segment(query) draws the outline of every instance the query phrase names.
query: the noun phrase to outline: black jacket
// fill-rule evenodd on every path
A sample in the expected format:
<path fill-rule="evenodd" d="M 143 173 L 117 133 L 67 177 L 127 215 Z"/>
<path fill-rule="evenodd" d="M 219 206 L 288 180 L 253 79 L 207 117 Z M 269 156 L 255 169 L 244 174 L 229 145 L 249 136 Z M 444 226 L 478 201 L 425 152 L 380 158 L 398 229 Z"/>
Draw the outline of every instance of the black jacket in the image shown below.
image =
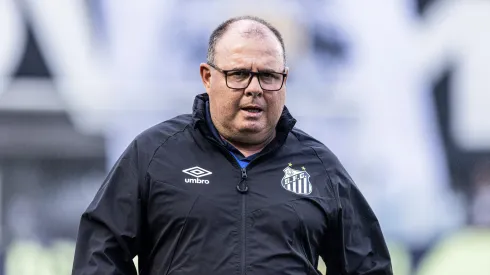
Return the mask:
<path fill-rule="evenodd" d="M 192 115 L 182 115 L 150 128 L 135 138 L 112 169 L 92 202 L 81 218 L 72 275 L 95 275 L 136 274 L 132 259 L 138 254 L 140 274 L 185 275 L 230 275 L 321 274 L 317 271 L 318 255 L 326 262 L 329 275 L 342 274 L 392 274 L 390 257 L 377 218 L 355 184 L 334 155 L 322 143 L 293 127 L 296 121 L 285 108 L 277 127 L 277 137 L 245 169 L 241 169 L 236 160 L 222 144 L 215 139 L 206 123 L 205 106 L 208 97 L 204 94 L 196 97 Z"/>

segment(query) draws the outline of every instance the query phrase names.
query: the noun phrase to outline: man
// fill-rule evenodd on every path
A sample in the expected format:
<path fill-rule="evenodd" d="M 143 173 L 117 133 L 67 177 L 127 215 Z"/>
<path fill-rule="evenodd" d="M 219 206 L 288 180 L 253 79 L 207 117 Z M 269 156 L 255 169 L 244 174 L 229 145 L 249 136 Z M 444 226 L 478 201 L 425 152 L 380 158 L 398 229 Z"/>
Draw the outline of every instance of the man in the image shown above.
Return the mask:
<path fill-rule="evenodd" d="M 91 204 L 82 216 L 72 274 L 136 274 L 132 259 L 138 254 L 139 274 L 210 274 L 319 274 L 317 267 L 319 255 L 326 261 L 328 274 L 392 274 L 389 254 L 376 217 L 363 197 L 335 156 L 322 144 L 294 127 L 296 121 L 284 106 L 288 71 L 283 41 L 280 33 L 268 23 L 256 17 L 238 17 L 226 21 L 213 32 L 209 41 L 208 62 L 199 67 L 206 93 L 196 96 L 192 115 L 181 115 L 151 128 L 136 137 L 115 165 Z"/>

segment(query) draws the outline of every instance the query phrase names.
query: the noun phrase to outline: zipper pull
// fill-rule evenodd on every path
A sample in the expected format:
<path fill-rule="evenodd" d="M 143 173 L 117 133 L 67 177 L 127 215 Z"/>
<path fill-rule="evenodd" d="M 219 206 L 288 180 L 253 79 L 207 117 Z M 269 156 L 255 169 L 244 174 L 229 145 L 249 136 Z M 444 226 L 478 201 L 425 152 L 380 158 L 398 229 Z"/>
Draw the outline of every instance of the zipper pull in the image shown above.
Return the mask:
<path fill-rule="evenodd" d="M 246 182 L 247 176 L 246 170 L 247 169 L 243 168 L 241 170 L 241 179 L 238 185 L 237 186 L 237 190 L 241 193 L 246 193 L 248 190 L 248 186 Z"/>

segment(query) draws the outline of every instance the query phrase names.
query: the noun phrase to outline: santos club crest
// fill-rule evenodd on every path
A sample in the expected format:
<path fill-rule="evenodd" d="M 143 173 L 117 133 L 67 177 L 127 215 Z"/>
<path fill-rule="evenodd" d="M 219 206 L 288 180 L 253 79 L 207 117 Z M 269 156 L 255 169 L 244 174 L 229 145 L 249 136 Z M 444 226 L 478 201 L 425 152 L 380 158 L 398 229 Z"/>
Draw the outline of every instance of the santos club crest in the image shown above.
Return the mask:
<path fill-rule="evenodd" d="M 310 194 L 312 191 L 312 186 L 310 180 L 310 175 L 306 171 L 303 166 L 303 171 L 295 170 L 290 167 L 286 167 L 283 171 L 285 172 L 284 176 L 281 181 L 282 187 L 289 191 L 297 194 L 306 195 Z"/>

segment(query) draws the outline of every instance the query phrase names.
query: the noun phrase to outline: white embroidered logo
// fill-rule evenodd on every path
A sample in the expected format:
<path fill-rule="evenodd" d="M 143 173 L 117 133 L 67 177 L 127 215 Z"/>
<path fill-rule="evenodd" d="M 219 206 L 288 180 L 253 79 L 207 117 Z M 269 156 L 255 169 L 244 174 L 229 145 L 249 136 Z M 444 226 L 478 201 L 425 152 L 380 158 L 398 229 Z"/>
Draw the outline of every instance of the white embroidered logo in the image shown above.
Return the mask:
<path fill-rule="evenodd" d="M 303 171 L 295 170 L 291 168 L 289 163 L 289 167 L 287 167 L 283 170 L 285 174 L 281 181 L 282 187 L 289 191 L 297 194 L 306 195 L 310 194 L 312 191 L 312 185 L 309 179 L 310 175 L 306 172 L 306 168 L 302 167 Z"/>
<path fill-rule="evenodd" d="M 199 178 L 210 175 L 213 173 L 209 171 L 197 166 L 194 166 L 196 167 L 192 167 L 181 171 L 183 172 L 196 178 L 186 178 L 185 181 L 187 183 L 208 184 L 211 182 L 208 180 L 202 180 Z"/>

